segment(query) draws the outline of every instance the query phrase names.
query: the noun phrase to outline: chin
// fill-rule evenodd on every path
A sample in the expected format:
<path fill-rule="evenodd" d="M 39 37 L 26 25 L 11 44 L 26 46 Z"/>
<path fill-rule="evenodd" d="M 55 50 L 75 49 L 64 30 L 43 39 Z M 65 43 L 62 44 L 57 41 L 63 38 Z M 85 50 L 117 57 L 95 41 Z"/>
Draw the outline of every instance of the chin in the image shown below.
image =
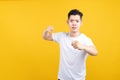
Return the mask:
<path fill-rule="evenodd" d="M 72 30 L 71 32 L 75 33 L 79 31 L 76 30 Z"/>

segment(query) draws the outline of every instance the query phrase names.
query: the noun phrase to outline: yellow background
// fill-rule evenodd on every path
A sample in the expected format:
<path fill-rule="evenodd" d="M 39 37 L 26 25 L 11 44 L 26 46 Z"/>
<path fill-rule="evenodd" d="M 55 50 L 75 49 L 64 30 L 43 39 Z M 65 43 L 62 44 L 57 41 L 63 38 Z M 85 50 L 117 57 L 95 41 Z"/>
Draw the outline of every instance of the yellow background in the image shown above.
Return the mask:
<path fill-rule="evenodd" d="M 120 5 L 120 1 L 118 0 L 44 0 L 38 1 L 10 0 L 12 1 L 6 0 L 7 1 L 1 0 L 0 3 L 0 80 L 57 80 L 57 76 L 59 63 L 59 45 L 54 42 L 46 41 L 42 39 L 42 33 L 45 28 L 50 25 L 54 25 L 54 32 L 65 31 L 69 31 L 68 27 L 66 23 L 67 17 L 67 13 L 72 9 L 76 8 L 80 10 L 84 13 L 83 20 L 83 24 L 80 31 L 91 37 L 97 48 L 99 52 L 98 56 L 94 57 L 93 56 L 89 56 L 87 60 L 87 80 L 120 80 L 120 41 Z"/>

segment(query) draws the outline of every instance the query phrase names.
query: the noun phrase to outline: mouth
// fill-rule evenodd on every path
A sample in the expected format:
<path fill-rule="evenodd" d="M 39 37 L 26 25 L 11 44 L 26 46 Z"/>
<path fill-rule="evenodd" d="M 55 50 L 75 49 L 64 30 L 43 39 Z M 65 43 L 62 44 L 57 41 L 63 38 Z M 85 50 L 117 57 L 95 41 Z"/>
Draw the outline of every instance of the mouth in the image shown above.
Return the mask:
<path fill-rule="evenodd" d="M 72 27 L 73 30 L 77 29 L 77 27 Z"/>

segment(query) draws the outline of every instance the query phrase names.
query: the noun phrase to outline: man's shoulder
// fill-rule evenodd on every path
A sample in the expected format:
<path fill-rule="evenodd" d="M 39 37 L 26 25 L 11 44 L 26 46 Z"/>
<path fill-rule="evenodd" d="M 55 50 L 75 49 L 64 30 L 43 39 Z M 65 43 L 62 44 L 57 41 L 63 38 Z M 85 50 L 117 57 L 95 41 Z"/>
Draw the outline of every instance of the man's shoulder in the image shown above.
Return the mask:
<path fill-rule="evenodd" d="M 90 39 L 90 37 L 83 33 L 81 33 L 81 37 L 84 39 Z"/>

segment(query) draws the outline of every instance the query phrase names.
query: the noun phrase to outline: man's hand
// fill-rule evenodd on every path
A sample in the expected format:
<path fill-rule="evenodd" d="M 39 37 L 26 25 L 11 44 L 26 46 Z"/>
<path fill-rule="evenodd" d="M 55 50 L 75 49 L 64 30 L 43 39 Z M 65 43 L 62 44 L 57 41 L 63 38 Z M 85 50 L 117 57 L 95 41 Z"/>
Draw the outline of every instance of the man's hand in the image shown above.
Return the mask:
<path fill-rule="evenodd" d="M 76 49 L 81 50 L 85 49 L 84 48 L 84 45 L 83 45 L 77 41 L 73 41 L 71 45 Z"/>
<path fill-rule="evenodd" d="M 50 26 L 44 31 L 48 31 L 50 34 L 53 30 L 53 28 L 54 27 Z"/>
<path fill-rule="evenodd" d="M 51 26 L 50 26 L 46 29 L 45 30 L 43 33 L 43 37 L 46 41 L 47 40 L 53 41 L 52 36 L 53 27 Z"/>

